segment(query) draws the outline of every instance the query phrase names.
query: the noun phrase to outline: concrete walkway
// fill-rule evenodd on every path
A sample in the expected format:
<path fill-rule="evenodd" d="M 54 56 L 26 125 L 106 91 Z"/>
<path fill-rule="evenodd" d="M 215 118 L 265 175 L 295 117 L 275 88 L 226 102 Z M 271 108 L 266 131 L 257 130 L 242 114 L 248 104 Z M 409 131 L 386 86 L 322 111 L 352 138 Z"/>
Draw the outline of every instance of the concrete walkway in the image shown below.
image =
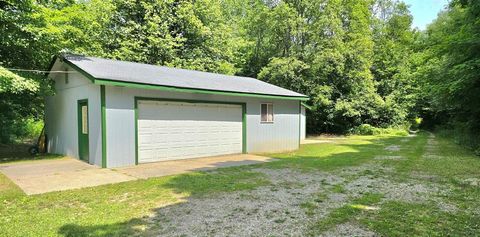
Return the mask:
<path fill-rule="evenodd" d="M 184 173 L 192 171 L 209 170 L 224 167 L 246 165 L 272 161 L 272 158 L 245 154 L 233 155 L 170 161 L 142 164 L 136 166 L 114 169 L 103 169 L 72 158 L 20 162 L 0 165 L 0 172 L 4 174 L 18 186 L 28 195 L 45 193 L 54 191 L 58 191 L 97 186 L 106 184 L 117 183 L 139 179 L 143 179 Z"/>
<path fill-rule="evenodd" d="M 81 188 L 128 181 L 136 179 L 130 176 L 113 171 L 109 169 L 102 169 L 73 158 L 62 158 L 64 159 L 44 160 L 6 164 L 0 166 L 0 171 L 5 175 L 24 191 L 28 195 Z"/>
<path fill-rule="evenodd" d="M 211 157 L 180 160 L 157 162 L 153 163 L 141 164 L 140 165 L 116 169 L 119 172 L 131 176 L 142 179 L 153 177 L 158 177 L 184 173 L 194 171 L 199 171 L 208 170 L 225 167 L 237 166 L 255 164 L 265 162 L 273 161 L 274 159 L 268 157 L 246 154 L 240 154 L 236 155 L 219 156 Z"/>

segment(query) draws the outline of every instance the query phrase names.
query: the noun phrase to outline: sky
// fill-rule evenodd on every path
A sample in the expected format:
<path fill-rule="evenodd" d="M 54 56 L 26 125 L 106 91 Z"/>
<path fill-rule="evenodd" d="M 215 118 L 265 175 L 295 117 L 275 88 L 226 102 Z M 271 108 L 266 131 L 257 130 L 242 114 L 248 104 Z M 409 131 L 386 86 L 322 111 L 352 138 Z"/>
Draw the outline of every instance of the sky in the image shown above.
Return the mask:
<path fill-rule="evenodd" d="M 432 22 L 436 18 L 438 13 L 448 4 L 448 0 L 403 0 L 409 7 L 410 11 L 413 16 L 413 27 L 417 27 L 421 30 L 424 30 L 428 24 Z"/>

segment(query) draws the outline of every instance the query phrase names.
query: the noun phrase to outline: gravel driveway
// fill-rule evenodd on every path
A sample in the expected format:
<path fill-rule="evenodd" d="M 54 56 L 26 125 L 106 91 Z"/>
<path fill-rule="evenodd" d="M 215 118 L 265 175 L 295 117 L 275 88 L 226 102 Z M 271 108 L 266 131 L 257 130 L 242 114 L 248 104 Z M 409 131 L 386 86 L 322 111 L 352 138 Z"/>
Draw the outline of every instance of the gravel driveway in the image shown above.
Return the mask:
<path fill-rule="evenodd" d="M 416 174 L 409 178 L 401 180 L 391 180 L 395 175 L 395 170 L 387 164 L 405 159 L 401 156 L 389 154 L 404 149 L 402 143 L 385 147 L 386 155 L 374 157 L 368 162 L 361 165 L 328 172 L 320 171 L 302 171 L 289 168 L 278 169 L 256 168 L 251 171 L 260 172 L 270 181 L 269 185 L 260 187 L 254 190 L 233 192 L 215 196 L 190 198 L 181 203 L 159 209 L 146 221 L 151 224 L 149 233 L 161 236 L 297 236 L 312 235 L 310 227 L 327 216 L 330 212 L 347 204 L 356 204 L 351 202 L 366 193 L 379 193 L 384 196 L 378 205 L 392 200 L 413 203 L 436 202 L 440 209 L 450 212 L 456 212 L 456 206 L 443 201 L 439 196 L 449 192 L 450 188 L 442 184 L 433 182 L 424 182 L 436 178 L 426 175 Z M 351 221 L 333 226 L 320 235 L 329 236 L 377 236 L 377 234 L 363 227 L 357 223 Z M 436 145 L 432 137 L 428 142 L 425 157 L 430 156 L 430 152 Z M 361 208 L 374 212 L 380 209 L 376 206 Z"/>

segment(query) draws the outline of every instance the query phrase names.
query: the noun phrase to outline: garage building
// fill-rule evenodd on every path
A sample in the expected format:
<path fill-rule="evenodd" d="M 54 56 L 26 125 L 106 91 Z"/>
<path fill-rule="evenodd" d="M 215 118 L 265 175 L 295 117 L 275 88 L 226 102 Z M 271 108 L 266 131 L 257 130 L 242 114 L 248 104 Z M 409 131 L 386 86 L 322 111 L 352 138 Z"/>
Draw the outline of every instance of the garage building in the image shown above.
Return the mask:
<path fill-rule="evenodd" d="M 303 104 L 308 98 L 304 95 L 252 78 L 226 75 L 122 61 L 75 55 L 63 55 L 54 58 L 48 77 L 55 81 L 55 95 L 48 97 L 46 103 L 46 132 L 48 139 L 48 151 L 77 158 L 98 166 L 109 168 L 134 165 L 142 163 L 242 153 L 263 153 L 296 150 L 305 135 L 305 109 Z"/>

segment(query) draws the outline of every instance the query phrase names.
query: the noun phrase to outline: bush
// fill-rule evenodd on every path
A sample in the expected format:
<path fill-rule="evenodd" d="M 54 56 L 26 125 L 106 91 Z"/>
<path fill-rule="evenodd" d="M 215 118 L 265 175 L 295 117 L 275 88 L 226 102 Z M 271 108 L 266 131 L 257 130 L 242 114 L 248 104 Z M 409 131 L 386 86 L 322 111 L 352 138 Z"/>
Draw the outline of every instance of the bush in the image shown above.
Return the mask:
<path fill-rule="evenodd" d="M 363 124 L 358 126 L 351 130 L 350 134 L 363 135 L 389 135 L 404 136 L 408 135 L 408 128 L 404 127 L 397 127 L 381 128 L 377 128 L 368 124 Z"/>
<path fill-rule="evenodd" d="M 352 129 L 352 133 L 354 134 L 361 135 L 374 135 L 376 131 L 374 130 L 378 129 L 368 124 L 363 124 L 356 127 L 357 128 Z"/>
<path fill-rule="evenodd" d="M 40 134 L 43 127 L 43 121 L 39 121 L 32 118 L 28 118 L 26 119 L 22 119 L 14 121 L 10 124 L 9 129 L 5 131 L 8 132 L 8 139 L 10 139 L 10 143 L 21 142 L 36 140 Z"/>
<path fill-rule="evenodd" d="M 43 121 L 38 121 L 30 118 L 25 121 L 23 131 L 23 139 L 37 139 L 40 134 L 42 130 L 44 125 Z"/>
<path fill-rule="evenodd" d="M 8 144 L 32 135 L 40 125 L 36 126 L 35 124 L 35 120 L 40 120 L 40 115 L 43 111 L 43 102 L 44 98 L 40 95 L 40 84 L 32 78 L 25 78 L 13 73 L 0 66 L 0 143 Z"/>

